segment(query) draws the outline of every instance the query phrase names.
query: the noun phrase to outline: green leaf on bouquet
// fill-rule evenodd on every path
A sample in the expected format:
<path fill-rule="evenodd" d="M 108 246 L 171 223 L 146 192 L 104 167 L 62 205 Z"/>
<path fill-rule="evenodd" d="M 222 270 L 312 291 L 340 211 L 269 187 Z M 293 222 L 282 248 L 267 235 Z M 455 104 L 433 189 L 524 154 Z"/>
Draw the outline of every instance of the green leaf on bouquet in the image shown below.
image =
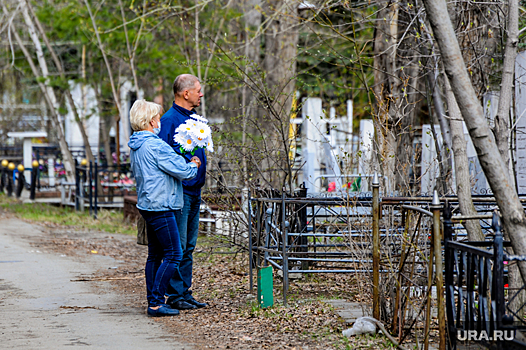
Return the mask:
<path fill-rule="evenodd" d="M 180 150 L 181 154 L 185 154 L 185 151 L 183 147 L 181 145 Z"/>

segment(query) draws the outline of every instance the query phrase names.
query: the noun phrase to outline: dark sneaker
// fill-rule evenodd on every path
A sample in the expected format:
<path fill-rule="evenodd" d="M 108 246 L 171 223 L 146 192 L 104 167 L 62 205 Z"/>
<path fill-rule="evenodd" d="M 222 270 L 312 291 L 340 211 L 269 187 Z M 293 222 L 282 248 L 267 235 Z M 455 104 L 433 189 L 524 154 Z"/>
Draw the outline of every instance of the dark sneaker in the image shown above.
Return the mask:
<path fill-rule="evenodd" d="M 178 301 L 170 303 L 171 302 L 168 303 L 171 308 L 173 309 L 182 310 L 186 310 L 197 309 L 198 307 L 194 305 L 183 300 L 179 300 L 181 301 Z"/>
<path fill-rule="evenodd" d="M 193 298 L 186 300 L 186 303 L 188 303 L 196 307 L 197 308 L 203 308 L 208 306 L 208 304 L 199 302 L 197 301 Z"/>
<path fill-rule="evenodd" d="M 148 315 L 154 317 L 171 316 L 175 316 L 179 315 L 179 311 L 175 309 L 173 309 L 166 305 L 162 305 L 157 309 L 153 309 L 149 307 L 148 307 L 147 311 Z"/>

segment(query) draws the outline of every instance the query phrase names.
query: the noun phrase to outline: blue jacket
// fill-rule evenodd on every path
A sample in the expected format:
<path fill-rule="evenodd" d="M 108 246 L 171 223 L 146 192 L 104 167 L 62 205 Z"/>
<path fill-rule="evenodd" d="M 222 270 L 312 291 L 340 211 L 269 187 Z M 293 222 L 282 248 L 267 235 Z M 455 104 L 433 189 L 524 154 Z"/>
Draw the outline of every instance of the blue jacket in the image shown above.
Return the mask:
<path fill-rule="evenodd" d="M 184 206 L 184 201 L 181 180 L 186 180 L 194 178 L 197 173 L 197 166 L 193 163 L 187 164 L 181 156 L 176 155 L 172 148 L 170 147 L 157 136 L 153 133 L 149 131 L 140 131 L 133 133 L 128 144 L 131 149 L 130 155 L 132 170 L 136 180 L 138 197 L 137 208 L 146 211 L 167 211 L 180 209 Z"/>
<path fill-rule="evenodd" d="M 161 130 L 158 136 L 172 147 L 177 154 L 181 154 L 180 149 L 180 145 L 174 142 L 173 138 L 177 127 L 188 119 L 190 115 L 194 114 L 195 110 L 190 111 L 173 103 L 173 105 L 161 118 Z M 198 157 L 201 161 L 201 165 L 198 170 L 196 177 L 191 180 L 183 181 L 183 193 L 195 196 L 200 196 L 201 190 L 205 183 L 206 171 L 206 155 L 204 150 L 201 148 L 195 151 L 194 155 Z M 192 156 L 189 152 L 183 155 L 187 163 L 188 161 L 189 163 Z"/>

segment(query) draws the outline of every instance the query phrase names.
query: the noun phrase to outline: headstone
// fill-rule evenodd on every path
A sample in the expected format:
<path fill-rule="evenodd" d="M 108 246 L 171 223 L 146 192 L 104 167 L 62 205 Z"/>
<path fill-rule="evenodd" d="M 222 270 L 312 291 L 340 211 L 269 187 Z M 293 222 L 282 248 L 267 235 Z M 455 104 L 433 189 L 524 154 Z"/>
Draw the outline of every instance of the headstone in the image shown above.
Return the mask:
<path fill-rule="evenodd" d="M 323 119 L 322 100 L 319 98 L 307 98 L 304 102 L 302 110 L 303 123 L 302 126 L 302 153 L 305 164 L 303 171 L 303 180 L 309 192 L 320 192 L 321 188 L 321 164 L 320 160 L 325 156 L 321 142 L 322 131 L 326 129 L 326 124 Z"/>
<path fill-rule="evenodd" d="M 357 160 L 358 162 L 358 174 L 370 174 L 374 172 L 372 164 L 373 145 L 374 135 L 374 125 L 372 120 L 362 119 L 360 122 L 360 132 L 359 149 L 361 153 Z"/>
<path fill-rule="evenodd" d="M 127 145 L 132 132 L 131 126 L 129 120 L 129 112 L 135 100 L 142 99 L 144 98 L 144 92 L 141 90 L 136 93 L 134 85 L 131 81 L 127 80 L 121 84 L 120 89 L 121 114 L 121 119 L 119 125 L 120 148 L 121 152 L 129 153 L 129 148 Z"/>
<path fill-rule="evenodd" d="M 92 152 L 96 157 L 99 147 L 100 122 L 98 103 L 96 97 L 95 90 L 90 86 L 83 85 L 78 83 L 70 82 L 71 92 L 76 108 L 85 130 L 91 147 Z M 65 133 L 66 141 L 70 150 L 83 149 L 84 143 L 79 127 L 71 107 L 68 102 L 67 107 L 68 113 L 65 119 Z"/>
<path fill-rule="evenodd" d="M 54 187 L 55 185 L 55 177 L 54 164 L 54 160 L 53 158 L 49 158 L 48 161 L 48 184 L 50 187 Z"/>
<path fill-rule="evenodd" d="M 442 138 L 440 126 L 435 124 L 434 128 L 438 142 L 436 142 L 430 124 L 424 124 L 422 127 L 422 144 L 421 167 L 421 195 L 426 196 L 430 196 L 435 188 L 436 183 L 436 179 L 440 174 L 439 164 L 437 158 L 436 143 L 440 146 L 442 143 Z"/>

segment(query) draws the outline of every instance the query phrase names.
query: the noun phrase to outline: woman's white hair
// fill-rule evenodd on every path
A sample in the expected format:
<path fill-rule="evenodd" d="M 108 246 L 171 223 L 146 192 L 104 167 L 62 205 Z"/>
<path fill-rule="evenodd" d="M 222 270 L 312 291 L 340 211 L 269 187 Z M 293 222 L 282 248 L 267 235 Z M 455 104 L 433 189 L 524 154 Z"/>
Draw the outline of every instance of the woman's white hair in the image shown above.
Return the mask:
<path fill-rule="evenodd" d="M 130 122 L 131 126 L 134 131 L 139 131 L 146 130 L 148 125 L 152 120 L 155 117 L 160 114 L 162 110 L 162 106 L 158 104 L 153 102 L 149 102 L 145 100 L 136 100 L 133 105 L 130 111 Z"/>

